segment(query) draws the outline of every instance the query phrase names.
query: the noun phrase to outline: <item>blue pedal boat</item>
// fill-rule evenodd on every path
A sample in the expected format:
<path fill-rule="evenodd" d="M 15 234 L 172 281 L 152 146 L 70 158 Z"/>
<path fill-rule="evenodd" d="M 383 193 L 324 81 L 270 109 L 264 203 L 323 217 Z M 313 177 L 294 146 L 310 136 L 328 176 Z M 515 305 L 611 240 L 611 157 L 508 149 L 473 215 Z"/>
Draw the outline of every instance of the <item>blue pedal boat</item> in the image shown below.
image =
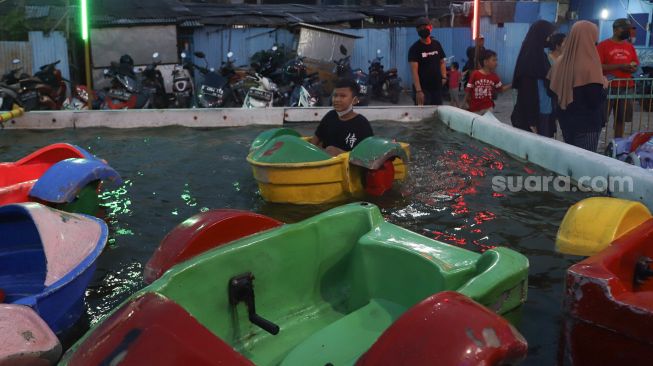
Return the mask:
<path fill-rule="evenodd" d="M 87 215 L 66 213 L 37 203 L 20 203 L 0 207 L 0 297 L 4 297 L 0 302 L 29 306 L 37 312 L 55 334 L 60 335 L 75 324 L 84 311 L 84 294 L 96 268 L 96 261 L 106 244 L 108 233 L 107 225 L 101 220 Z"/>

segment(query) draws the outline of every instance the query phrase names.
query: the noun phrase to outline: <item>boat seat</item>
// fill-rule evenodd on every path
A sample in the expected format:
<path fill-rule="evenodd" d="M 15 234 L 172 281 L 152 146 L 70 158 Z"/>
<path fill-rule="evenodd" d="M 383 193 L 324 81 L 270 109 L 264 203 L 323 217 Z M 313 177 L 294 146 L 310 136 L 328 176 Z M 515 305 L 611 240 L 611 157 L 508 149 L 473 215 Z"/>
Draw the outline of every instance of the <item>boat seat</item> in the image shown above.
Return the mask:
<path fill-rule="evenodd" d="M 362 354 L 371 347 L 380 335 L 401 316 L 406 309 L 400 305 L 380 299 L 372 299 L 368 304 L 348 314 L 318 331 L 296 346 L 288 353 L 280 365 L 304 365 L 310 359 L 312 364 L 319 365 L 333 364 L 334 365 L 351 364 Z"/>

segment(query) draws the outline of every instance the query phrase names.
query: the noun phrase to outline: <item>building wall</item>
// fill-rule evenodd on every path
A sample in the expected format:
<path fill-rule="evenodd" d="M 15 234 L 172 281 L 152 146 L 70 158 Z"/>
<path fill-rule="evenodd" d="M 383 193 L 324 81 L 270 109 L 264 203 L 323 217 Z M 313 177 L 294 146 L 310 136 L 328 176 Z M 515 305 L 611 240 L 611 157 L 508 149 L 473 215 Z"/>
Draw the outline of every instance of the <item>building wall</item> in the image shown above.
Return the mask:
<path fill-rule="evenodd" d="M 205 27 L 195 31 L 193 36 L 194 44 L 194 51 L 200 50 L 206 53 L 210 67 L 220 67 L 230 49 L 235 55 L 237 65 L 249 64 L 249 58 L 257 51 L 270 48 L 275 44 L 295 48 L 297 43 L 296 35 L 282 29 L 278 30 L 267 28 L 246 28 L 242 29 L 209 27 Z M 489 17 L 482 17 L 481 22 L 481 33 L 485 36 L 487 48 L 495 50 L 498 54 L 499 60 L 498 74 L 505 83 L 511 83 L 516 60 L 524 38 L 531 24 L 538 19 L 555 20 L 557 7 L 549 3 L 526 2 L 517 4 L 516 23 L 492 24 Z M 414 27 L 403 27 L 401 28 L 347 29 L 346 32 L 364 38 L 356 40 L 351 62 L 352 68 L 360 68 L 367 71 L 370 62 L 376 55 L 376 50 L 380 48 L 383 58 L 383 63 L 386 69 L 396 67 L 405 87 L 410 87 L 412 81 L 407 56 L 409 47 L 419 39 Z M 453 56 L 451 60 L 459 63 L 461 68 L 467 60 L 466 50 L 472 43 L 470 28 L 434 28 L 431 35 L 441 43 L 447 56 Z M 561 31 L 567 30 L 562 26 Z"/>
<path fill-rule="evenodd" d="M 16 58 L 20 59 L 23 72 L 33 74 L 39 71 L 40 66 L 54 62 L 58 60 L 61 62 L 56 67 L 60 69 L 64 78 L 70 79 L 70 70 L 69 66 L 67 42 L 62 32 L 57 31 L 50 33 L 47 37 L 43 32 L 37 31 L 28 33 L 29 38 L 29 42 L 18 42 L 0 41 L 0 67 L 1 73 L 13 68 L 12 60 Z"/>

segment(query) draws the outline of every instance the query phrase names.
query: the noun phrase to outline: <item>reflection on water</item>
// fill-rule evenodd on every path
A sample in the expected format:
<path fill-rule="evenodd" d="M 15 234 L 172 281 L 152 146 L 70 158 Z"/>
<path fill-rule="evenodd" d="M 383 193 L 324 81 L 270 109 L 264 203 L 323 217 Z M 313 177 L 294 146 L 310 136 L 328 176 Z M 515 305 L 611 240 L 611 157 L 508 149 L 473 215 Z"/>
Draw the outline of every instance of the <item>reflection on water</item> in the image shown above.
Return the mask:
<path fill-rule="evenodd" d="M 98 270 L 87 294 L 89 319 L 94 322 L 142 286 L 142 269 L 157 245 L 174 226 L 194 214 L 215 208 L 231 208 L 255 211 L 289 223 L 307 218 L 338 205 L 302 206 L 271 204 L 262 201 L 245 159 L 250 142 L 264 127 L 204 129 L 169 128 L 129 130 L 89 129 L 54 131 L 1 131 L 0 150 L 3 162 L 15 160 L 36 149 L 53 142 L 70 142 L 84 147 L 106 160 L 121 173 L 125 182 L 122 186 L 102 194 L 103 211 L 110 228 L 110 244 L 98 261 Z M 373 123 L 376 134 L 411 143 L 412 157 L 409 180 L 385 197 L 368 198 L 380 207 L 387 220 L 434 239 L 479 252 L 498 246 L 508 246 L 528 256 L 530 261 L 529 295 L 520 329 L 531 345 L 527 365 L 550 365 L 554 363 L 557 344 L 563 275 L 566 269 L 575 259 L 553 253 L 553 243 L 558 226 L 568 207 L 585 196 L 578 193 L 493 192 L 492 177 L 499 175 L 549 174 L 539 168 L 519 162 L 499 151 L 454 132 L 434 121 L 414 124 Z M 297 129 L 306 134 L 311 134 L 316 125 L 296 125 Z"/>

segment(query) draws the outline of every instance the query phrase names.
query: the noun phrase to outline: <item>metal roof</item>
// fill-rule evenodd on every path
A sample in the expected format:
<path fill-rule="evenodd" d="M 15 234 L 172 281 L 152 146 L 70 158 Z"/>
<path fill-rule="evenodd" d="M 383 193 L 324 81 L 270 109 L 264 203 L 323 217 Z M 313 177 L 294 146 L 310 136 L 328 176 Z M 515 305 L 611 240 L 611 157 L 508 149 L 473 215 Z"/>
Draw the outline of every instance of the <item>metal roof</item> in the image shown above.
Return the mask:
<path fill-rule="evenodd" d="M 48 16 L 50 12 L 50 6 L 25 6 L 25 19 L 30 19 L 43 18 Z"/>

